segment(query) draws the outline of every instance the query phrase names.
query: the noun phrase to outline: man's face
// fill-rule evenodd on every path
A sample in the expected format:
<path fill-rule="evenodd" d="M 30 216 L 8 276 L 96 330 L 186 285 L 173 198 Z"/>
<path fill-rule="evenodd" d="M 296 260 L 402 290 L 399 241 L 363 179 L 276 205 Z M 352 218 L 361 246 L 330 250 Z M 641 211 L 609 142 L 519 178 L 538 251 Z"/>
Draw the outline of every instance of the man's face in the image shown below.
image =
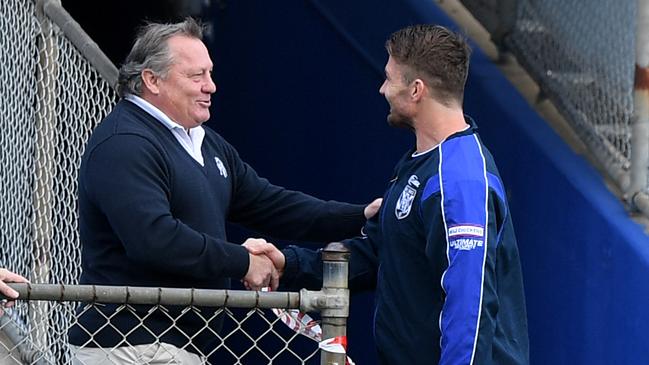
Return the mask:
<path fill-rule="evenodd" d="M 206 47 L 201 40 L 184 36 L 173 36 L 168 41 L 169 50 L 172 57 L 172 63 L 165 78 L 160 78 L 158 84 L 159 90 L 158 107 L 175 122 L 186 128 L 192 128 L 200 125 L 209 119 L 210 115 L 211 94 L 217 90 L 211 76 L 213 65 Z"/>
<path fill-rule="evenodd" d="M 386 99 L 390 107 L 390 111 L 387 117 L 388 124 L 394 127 L 401 127 L 412 128 L 412 106 L 410 103 L 409 92 L 410 88 L 405 82 L 403 76 L 403 67 L 395 62 L 391 55 L 385 67 L 385 72 L 386 78 L 379 91 Z"/>

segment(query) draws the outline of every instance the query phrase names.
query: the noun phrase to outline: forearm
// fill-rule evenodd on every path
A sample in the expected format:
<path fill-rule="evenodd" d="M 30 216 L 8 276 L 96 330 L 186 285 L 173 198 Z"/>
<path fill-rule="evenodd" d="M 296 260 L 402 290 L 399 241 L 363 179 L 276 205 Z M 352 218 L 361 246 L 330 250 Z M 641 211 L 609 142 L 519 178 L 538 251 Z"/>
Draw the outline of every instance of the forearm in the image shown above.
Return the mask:
<path fill-rule="evenodd" d="M 300 192 L 287 190 L 276 186 L 270 186 L 265 189 L 265 194 L 245 209 L 240 210 L 231 215 L 231 219 L 257 231 L 270 235 L 276 238 L 289 240 L 317 242 L 332 242 L 359 235 L 365 220 L 363 213 L 364 206 L 331 201 L 324 201 Z"/>
<path fill-rule="evenodd" d="M 235 279 L 240 279 L 247 273 L 249 262 L 248 253 L 242 246 L 195 231 L 178 220 L 170 217 L 156 220 L 150 224 L 134 227 L 127 222 L 128 218 L 115 225 L 118 232 L 123 232 L 120 236 L 127 255 L 131 261 L 171 274 L 193 277 L 202 280 L 219 277 L 229 277 Z"/>
<path fill-rule="evenodd" d="M 322 249 L 318 250 L 314 250 L 293 246 L 289 246 L 281 251 L 285 258 L 285 265 L 282 280 L 282 287 L 286 289 L 295 289 L 304 288 L 316 290 L 322 287 L 323 272 Z M 342 242 L 351 251 L 349 266 L 349 286 L 351 290 L 371 289 L 375 287 L 378 267 L 378 258 L 374 247 L 369 239 L 360 237 L 344 241 Z"/>
<path fill-rule="evenodd" d="M 281 239 L 301 241 L 324 242 L 336 241 L 359 235 L 361 227 L 365 224 L 364 206 L 332 201 L 325 201 L 301 192 L 289 190 L 272 184 L 267 180 L 258 176 L 250 166 L 244 163 L 235 155 L 230 162 L 235 170 L 235 185 L 229 217 L 230 221 L 238 223 L 262 233 Z"/>

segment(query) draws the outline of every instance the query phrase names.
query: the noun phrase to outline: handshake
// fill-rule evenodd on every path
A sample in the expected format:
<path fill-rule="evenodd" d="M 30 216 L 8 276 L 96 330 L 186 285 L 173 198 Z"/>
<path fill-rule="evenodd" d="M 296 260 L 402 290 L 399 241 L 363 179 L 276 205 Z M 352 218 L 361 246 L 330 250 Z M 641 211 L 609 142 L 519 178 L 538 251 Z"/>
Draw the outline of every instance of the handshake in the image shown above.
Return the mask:
<path fill-rule="evenodd" d="M 255 238 L 249 238 L 242 245 L 248 250 L 250 259 L 248 270 L 242 281 L 246 288 L 250 290 L 259 290 L 262 288 L 270 286 L 273 291 L 277 288 L 285 266 L 285 258 L 282 252 L 280 251 L 272 244 L 263 239 Z"/>
<path fill-rule="evenodd" d="M 242 281 L 247 289 L 256 290 L 270 286 L 273 291 L 278 287 L 280 278 L 285 268 L 285 255 L 272 244 L 263 239 L 253 238 L 249 238 L 242 244 L 248 251 L 250 259 L 248 270 Z M 378 212 L 382 203 L 382 198 L 377 198 L 365 207 L 363 212 L 366 219 L 374 217 Z"/>

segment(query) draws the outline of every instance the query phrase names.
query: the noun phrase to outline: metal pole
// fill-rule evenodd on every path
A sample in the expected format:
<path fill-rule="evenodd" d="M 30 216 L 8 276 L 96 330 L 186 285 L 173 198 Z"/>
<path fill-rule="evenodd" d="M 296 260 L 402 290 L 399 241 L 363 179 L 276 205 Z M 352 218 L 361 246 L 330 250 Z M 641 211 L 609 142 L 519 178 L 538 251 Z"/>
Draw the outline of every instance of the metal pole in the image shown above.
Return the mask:
<path fill-rule="evenodd" d="M 649 0 L 638 0 L 637 5 L 638 9 L 637 14 L 636 45 L 636 62 L 634 84 L 634 114 L 632 118 L 631 155 L 630 183 L 625 195 L 634 204 L 636 194 L 646 192 L 647 186 L 647 176 L 649 165 L 649 47 Z"/>
<path fill-rule="evenodd" d="M 327 308 L 322 310 L 321 315 L 321 323 L 323 334 L 323 340 L 334 339 L 346 348 L 346 325 L 349 309 L 348 271 L 350 252 L 342 243 L 334 242 L 326 246 L 322 253 L 323 267 L 323 287 L 322 291 L 327 295 L 334 295 L 339 298 L 342 305 L 334 308 Z M 331 352 L 324 349 L 321 352 L 321 365 L 344 365 L 346 362 L 346 353 Z"/>
<path fill-rule="evenodd" d="M 65 301 L 82 302 L 148 305 L 165 305 L 215 307 L 244 308 L 299 308 L 300 302 L 300 294 L 292 292 L 259 292 L 235 290 L 222 290 L 179 288 L 145 287 L 82 285 L 7 283 L 7 284 L 19 293 L 19 300 L 30 301 Z M 0 299 L 6 298 L 0 294 Z"/>
<path fill-rule="evenodd" d="M 37 3 L 36 15 L 40 25 L 40 33 L 38 39 L 39 61 L 37 69 L 38 76 L 37 89 L 37 97 L 35 115 L 36 131 L 35 135 L 36 141 L 34 161 L 34 171 L 35 175 L 33 189 L 33 238 L 31 271 L 28 278 L 33 282 L 44 283 L 49 282 L 52 258 L 51 247 L 54 229 L 53 220 L 55 196 L 53 188 L 56 173 L 55 169 L 57 126 L 56 102 L 57 96 L 58 52 L 57 39 L 50 22 L 44 14 L 42 9 Z M 29 304 L 29 325 L 31 329 L 31 337 L 37 348 L 49 348 L 49 337 L 48 323 L 51 318 L 50 304 L 46 302 L 34 302 Z"/>

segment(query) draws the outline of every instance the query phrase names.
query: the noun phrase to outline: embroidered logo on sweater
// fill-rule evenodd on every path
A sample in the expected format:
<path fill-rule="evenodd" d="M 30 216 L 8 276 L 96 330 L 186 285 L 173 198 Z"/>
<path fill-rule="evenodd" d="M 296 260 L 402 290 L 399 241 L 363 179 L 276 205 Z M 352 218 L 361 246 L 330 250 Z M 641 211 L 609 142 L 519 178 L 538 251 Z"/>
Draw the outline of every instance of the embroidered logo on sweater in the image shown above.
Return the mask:
<path fill-rule="evenodd" d="M 416 190 L 420 185 L 417 175 L 412 175 L 408 180 L 408 184 L 404 188 L 397 202 L 395 209 L 395 213 L 396 217 L 400 220 L 406 218 L 409 214 L 411 210 L 412 205 L 417 192 Z"/>
<path fill-rule="evenodd" d="M 219 158 L 215 156 L 214 159 L 219 170 L 220 175 L 227 179 L 228 175 L 228 174 L 226 169 L 223 163 Z"/>

